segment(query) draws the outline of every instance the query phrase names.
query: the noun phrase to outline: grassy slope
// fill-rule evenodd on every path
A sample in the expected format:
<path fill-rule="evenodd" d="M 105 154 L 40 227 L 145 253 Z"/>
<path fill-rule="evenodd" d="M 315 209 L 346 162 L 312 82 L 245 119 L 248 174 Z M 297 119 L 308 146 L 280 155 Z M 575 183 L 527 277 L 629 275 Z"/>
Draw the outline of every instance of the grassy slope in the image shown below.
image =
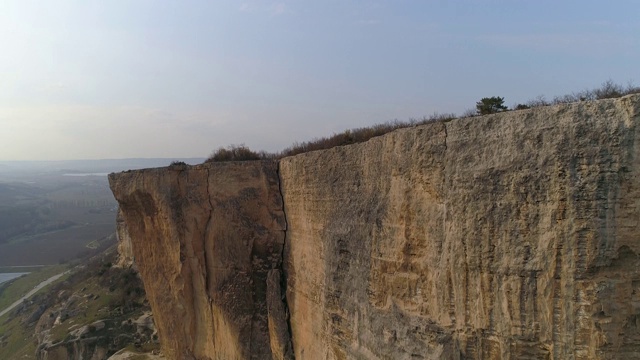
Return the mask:
<path fill-rule="evenodd" d="M 0 341 L 0 358 L 3 359 L 34 359 L 37 344 L 34 335 L 34 328 L 25 326 L 23 325 L 20 317 L 16 317 L 12 319 L 8 320 L 8 314 L 7 314 L 0 318 L 0 340 L 2 340 L 4 336 L 8 337 L 4 341 Z"/>
<path fill-rule="evenodd" d="M 113 255 L 95 257 L 84 265 L 32 297 L 35 301 L 29 303 L 25 310 L 16 315 L 16 310 L 10 312 L 0 318 L 0 359 L 34 359 L 37 343 L 35 336 L 35 323 L 27 324 L 26 320 L 42 303 L 49 309 L 44 315 L 50 314 L 54 319 L 59 314 L 56 310 L 72 293 L 78 300 L 69 311 L 75 315 L 64 319 L 61 323 L 50 328 L 50 338 L 54 343 L 69 339 L 69 332 L 99 320 L 108 321 L 108 328 L 113 328 L 108 333 L 103 330 L 92 335 L 106 335 L 109 342 L 120 334 L 135 334 L 135 329 L 117 326 L 131 319 L 136 319 L 149 309 L 144 304 L 144 292 L 140 281 L 131 270 L 112 268 Z M 14 289 L 31 289 L 37 281 L 26 278 L 35 274 L 30 274 L 13 282 L 10 286 Z M 151 351 L 159 348 L 159 344 L 149 342 L 137 347 L 131 347 L 132 352 Z M 58 273 L 66 269 L 59 266 L 50 270 L 49 274 Z M 58 297 L 62 292 L 67 293 L 62 298 Z M 48 277 L 43 274 L 39 274 L 39 278 Z"/>
<path fill-rule="evenodd" d="M 37 270 L 19 278 L 8 282 L 6 287 L 4 283 L 0 290 L 0 311 L 1 311 L 26 294 L 43 281 L 53 276 L 63 272 L 68 269 L 66 265 L 55 265 L 53 266 L 45 267 L 37 269 Z"/>
<path fill-rule="evenodd" d="M 22 317 L 15 317 L 11 318 L 11 312 L 0 317 L 0 359 L 33 359 L 36 348 L 36 342 L 34 336 L 34 327 L 24 325 Z M 60 265 L 42 268 L 36 271 L 3 285 L 0 295 L 0 310 L 5 308 L 23 296 L 41 282 L 49 278 L 66 270 L 66 266 Z M 41 289 L 39 293 L 47 290 L 51 285 Z M 59 280 L 57 281 L 63 281 L 64 277 Z M 5 335 L 6 339 L 2 340 Z"/>

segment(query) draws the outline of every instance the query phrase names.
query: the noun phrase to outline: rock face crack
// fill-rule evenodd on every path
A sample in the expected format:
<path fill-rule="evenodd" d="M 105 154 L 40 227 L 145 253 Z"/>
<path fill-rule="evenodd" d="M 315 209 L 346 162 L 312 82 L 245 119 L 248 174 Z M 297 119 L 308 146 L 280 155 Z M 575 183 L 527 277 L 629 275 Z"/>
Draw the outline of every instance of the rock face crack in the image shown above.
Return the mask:
<path fill-rule="evenodd" d="M 296 359 L 292 347 L 293 338 L 292 335 L 291 319 L 287 299 L 287 275 L 284 269 L 285 255 L 287 235 L 288 226 L 288 222 L 285 208 L 284 195 L 282 189 L 282 181 L 280 173 L 280 161 L 278 161 L 276 174 L 278 183 L 278 188 L 280 195 L 282 210 L 284 221 L 283 240 L 282 244 L 281 259 L 279 266 L 280 278 L 281 299 L 282 299 L 284 309 L 284 313 L 288 334 L 288 342 L 285 346 L 285 353 L 283 357 L 285 359 Z"/>
<path fill-rule="evenodd" d="M 447 147 L 447 139 L 448 135 L 447 130 L 447 123 L 445 122 L 443 122 L 444 134 L 444 149 L 446 153 Z"/>
<path fill-rule="evenodd" d="M 444 195 L 445 191 L 447 184 L 447 141 L 448 135 L 446 122 L 442 122 L 443 127 L 444 131 L 444 150 L 442 156 L 442 188 L 441 190 Z M 442 200 L 443 207 L 442 230 L 442 239 L 438 243 L 438 251 L 442 252 L 443 243 L 444 244 L 448 243 L 446 242 L 447 226 L 446 228 L 447 220 L 447 198 L 445 195 Z"/>
<path fill-rule="evenodd" d="M 203 239 L 204 263 L 205 269 L 204 273 L 205 288 L 210 306 L 211 306 L 212 302 L 211 294 L 210 290 L 208 254 L 207 238 L 210 233 L 210 227 L 212 222 L 213 214 L 213 204 L 211 199 L 211 195 L 209 190 L 210 178 L 210 172 L 209 168 L 205 168 L 207 175 L 206 193 L 209 206 L 209 213 L 206 227 L 205 228 L 205 238 Z"/>

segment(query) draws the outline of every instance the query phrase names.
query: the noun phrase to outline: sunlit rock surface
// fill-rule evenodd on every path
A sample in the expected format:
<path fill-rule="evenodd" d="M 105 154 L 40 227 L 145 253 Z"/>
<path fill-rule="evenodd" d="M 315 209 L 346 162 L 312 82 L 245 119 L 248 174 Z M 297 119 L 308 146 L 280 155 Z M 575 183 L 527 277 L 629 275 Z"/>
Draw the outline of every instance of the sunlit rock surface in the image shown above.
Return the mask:
<path fill-rule="evenodd" d="M 277 162 L 256 162 L 213 164 L 165 169 L 152 169 L 128 172 L 110 176 L 110 183 L 123 214 L 131 240 L 131 247 L 153 311 L 165 356 L 172 359 L 266 359 L 272 357 L 273 334 L 288 333 L 286 321 L 271 322 L 268 315 L 268 303 L 283 302 L 280 288 L 268 287 L 267 280 L 270 271 L 281 269 L 285 224 L 277 174 Z M 290 346 L 289 338 L 281 340 L 281 346 Z M 282 353 L 287 350 L 273 349 Z"/>
<path fill-rule="evenodd" d="M 269 162 L 227 163 L 176 169 L 145 170 L 111 175 L 110 180 L 131 235 L 133 253 L 147 289 L 165 352 L 172 359 L 290 358 L 289 336 L 297 359 L 640 359 L 640 146 L 639 142 L 640 95 L 548 107 L 431 124 L 399 130 L 364 143 L 284 158 L 278 164 Z"/>

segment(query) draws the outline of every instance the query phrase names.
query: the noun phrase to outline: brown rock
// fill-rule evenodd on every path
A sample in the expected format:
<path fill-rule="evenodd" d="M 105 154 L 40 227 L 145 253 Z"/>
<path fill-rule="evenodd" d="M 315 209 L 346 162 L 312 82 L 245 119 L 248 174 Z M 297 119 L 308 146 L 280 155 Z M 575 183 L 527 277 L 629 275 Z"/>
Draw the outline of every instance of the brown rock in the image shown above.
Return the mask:
<path fill-rule="evenodd" d="M 131 240 L 131 247 L 151 305 L 165 356 L 172 359 L 266 359 L 271 357 L 271 344 L 267 311 L 267 278 L 269 271 L 281 267 L 281 261 L 285 224 L 275 162 L 256 162 L 207 164 L 181 169 L 152 169 L 109 175 L 110 184 L 123 212 Z"/>
<path fill-rule="evenodd" d="M 147 290 L 165 354 L 171 359 L 293 358 L 300 359 L 640 359 L 640 141 L 640 95 L 517 111 L 398 130 L 365 143 L 298 155 L 280 160 L 279 175 L 274 162 L 206 164 L 182 169 L 143 170 L 109 176 L 131 237 L 131 248 Z"/>
<path fill-rule="evenodd" d="M 439 123 L 400 130 L 361 144 L 282 159 L 280 172 L 288 226 L 286 249 L 287 298 L 291 316 L 292 336 L 296 358 L 351 359 L 623 359 L 640 358 L 640 192 L 639 95 L 619 99 L 563 105 Z"/>

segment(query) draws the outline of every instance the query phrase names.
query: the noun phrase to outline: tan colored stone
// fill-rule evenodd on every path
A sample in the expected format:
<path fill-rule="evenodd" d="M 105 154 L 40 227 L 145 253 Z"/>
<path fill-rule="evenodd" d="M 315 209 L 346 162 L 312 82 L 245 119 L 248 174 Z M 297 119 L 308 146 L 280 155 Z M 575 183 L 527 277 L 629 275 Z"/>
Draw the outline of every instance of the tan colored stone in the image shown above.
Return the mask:
<path fill-rule="evenodd" d="M 399 130 L 364 143 L 282 159 L 280 172 L 288 226 L 285 263 L 294 350 L 297 359 L 540 359 L 640 359 L 640 227 L 640 163 L 640 96 L 556 106 L 439 123 Z"/>
<path fill-rule="evenodd" d="M 269 271 L 280 267 L 285 224 L 277 175 L 277 162 L 266 162 L 207 164 L 191 167 L 142 170 L 109 175 L 110 184 L 122 210 L 131 239 L 131 247 L 152 308 L 164 354 L 171 359 L 267 359 L 271 357 L 270 337 L 267 313 L 267 276 Z"/>
<path fill-rule="evenodd" d="M 290 358 L 289 334 L 295 359 L 640 359 L 640 95 L 617 99 L 577 103 L 463 119 L 398 130 L 365 143 L 313 152 L 281 159 L 278 178 L 275 162 L 209 164 L 179 169 L 146 170 L 110 175 L 111 186 L 124 214 L 136 261 L 147 289 L 165 354 L 170 359 Z"/>

